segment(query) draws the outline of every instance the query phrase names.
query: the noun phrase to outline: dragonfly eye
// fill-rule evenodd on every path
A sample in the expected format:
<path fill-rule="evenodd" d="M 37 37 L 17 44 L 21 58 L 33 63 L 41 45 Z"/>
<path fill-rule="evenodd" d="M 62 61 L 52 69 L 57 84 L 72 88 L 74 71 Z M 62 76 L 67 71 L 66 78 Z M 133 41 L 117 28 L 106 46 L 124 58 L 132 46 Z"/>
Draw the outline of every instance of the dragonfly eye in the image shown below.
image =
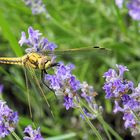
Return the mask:
<path fill-rule="evenodd" d="M 52 63 L 51 66 L 52 67 L 60 66 L 60 64 L 58 63 Z"/>
<path fill-rule="evenodd" d="M 45 70 L 50 68 L 53 67 L 60 66 L 60 64 L 58 63 L 51 63 L 51 61 L 47 61 L 45 64 Z"/>
<path fill-rule="evenodd" d="M 51 67 L 52 64 L 51 61 L 47 61 L 45 64 L 45 70 Z"/>

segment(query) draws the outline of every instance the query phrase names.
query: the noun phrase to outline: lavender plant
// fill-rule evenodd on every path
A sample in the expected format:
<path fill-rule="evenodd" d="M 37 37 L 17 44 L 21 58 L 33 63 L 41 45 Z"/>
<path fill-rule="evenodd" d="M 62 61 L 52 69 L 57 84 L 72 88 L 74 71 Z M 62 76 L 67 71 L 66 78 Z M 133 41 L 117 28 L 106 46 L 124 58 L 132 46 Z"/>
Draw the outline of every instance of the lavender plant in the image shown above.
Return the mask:
<path fill-rule="evenodd" d="M 17 112 L 15 110 L 15 112 L 11 109 L 9 107 L 6 103 L 5 101 L 1 100 L 0 101 L 0 138 L 4 138 L 8 135 L 12 134 L 15 138 L 15 139 L 20 140 L 21 140 L 15 132 L 14 132 L 16 127 L 17 127 L 19 120 L 19 116 Z M 25 140 L 44 140 L 42 136 L 41 137 L 40 128 L 38 128 L 35 130 L 33 130 L 31 125 L 30 125 L 26 127 L 23 133 L 26 135 L 22 138 Z M 5 86 L 1 85 L 0 86 L 0 93 L 4 92 L 3 91 L 3 87 Z"/>
<path fill-rule="evenodd" d="M 4 86 L 2 85 L 4 84 L 0 84 L 0 94 L 2 94 Z"/>
<path fill-rule="evenodd" d="M 95 105 L 97 105 L 95 101 L 94 97 L 96 94 L 92 86 L 89 86 L 86 82 L 82 83 L 80 83 L 80 81 L 76 79 L 76 76 L 72 74 L 72 70 L 74 69 L 74 65 L 72 64 L 64 65 L 63 63 L 59 63 L 59 66 L 55 67 L 54 70 L 54 74 L 52 75 L 46 74 L 44 78 L 44 79 L 48 85 L 49 83 L 50 88 L 53 89 L 53 90 L 57 96 L 62 95 L 64 98 L 64 105 L 68 111 L 69 108 L 73 108 L 77 106 L 74 102 L 74 100 L 78 101 L 79 103 L 79 98 L 83 98 L 88 103 L 93 105 L 91 105 L 95 110 Z M 53 43 L 49 42 L 48 39 L 41 36 L 42 34 L 37 30 L 35 30 L 31 27 L 30 26 L 28 30 L 28 34 L 29 36 L 27 40 L 25 33 L 26 32 L 22 32 L 22 35 L 19 43 L 21 47 L 24 43 L 30 47 L 25 50 L 27 54 L 28 53 L 33 52 L 42 53 L 45 51 L 54 51 L 54 50 L 57 46 Z M 102 110 L 102 107 L 98 107 Z M 54 58 L 53 56 L 52 60 Z M 96 109 L 98 108 L 97 106 Z"/>
<path fill-rule="evenodd" d="M 102 111 L 102 107 L 97 105 L 94 97 L 97 95 L 92 86 L 90 86 L 85 82 L 81 83 L 80 81 L 76 79 L 76 76 L 72 74 L 72 70 L 74 69 L 74 65 L 72 64 L 64 65 L 62 62 L 59 67 L 54 68 L 54 72 L 55 71 L 53 75 L 48 75 L 50 74 L 45 75 L 45 80 L 50 86 L 54 91 L 57 96 L 63 96 L 64 100 L 64 105 L 66 109 L 67 110 L 71 108 L 75 108 L 79 106 L 79 103 L 82 98 L 86 101 L 89 105 L 96 113 L 93 115 L 89 113 L 84 109 L 83 109 L 85 113 L 88 117 L 94 118 L 98 117 L 95 115 L 99 115 Z"/>
<path fill-rule="evenodd" d="M 45 51 L 54 51 L 55 48 L 57 48 L 56 44 L 55 44 L 51 42 L 49 42 L 47 38 L 42 37 L 42 33 L 39 32 L 39 30 L 35 30 L 31 27 L 29 27 L 28 30 L 28 38 L 26 37 L 26 33 L 24 32 L 21 33 L 21 39 L 19 40 L 19 44 L 20 46 L 27 45 L 28 47 L 29 48 L 25 49 L 25 52 L 28 53 L 32 52 L 43 53 Z"/>
<path fill-rule="evenodd" d="M 140 132 L 140 112 L 139 114 L 140 108 L 140 84 L 137 85 L 139 86 L 135 88 L 133 82 L 128 80 L 124 78 L 124 72 L 128 71 L 127 67 L 120 65 L 116 65 L 117 67 L 118 73 L 117 71 L 113 69 L 109 69 L 104 75 L 106 81 L 103 88 L 105 91 L 107 100 L 108 99 L 113 99 L 115 104 L 114 113 L 121 112 L 123 113 L 123 120 L 125 121 L 124 124 L 125 128 L 129 128 L 131 130 L 131 134 L 134 135 L 139 134 Z"/>
<path fill-rule="evenodd" d="M 137 20 L 135 21 L 139 21 L 140 19 L 140 0 L 115 0 L 116 5 L 120 8 L 124 7 L 123 6 L 123 3 L 126 3 L 126 7 L 128 8 L 128 12 L 132 19 Z"/>
<path fill-rule="evenodd" d="M 0 23 L 1 31 L 0 29 L 1 39 L 1 56 L 14 56 L 13 52 L 18 56 L 22 55 L 21 50 L 17 44 L 18 32 L 20 29 L 30 25 L 34 25 L 39 28 L 46 30 L 46 26 L 51 31 L 50 33 L 54 36 L 56 41 L 63 46 L 75 47 L 86 46 L 98 43 L 109 48 L 114 52 L 111 61 L 108 55 L 104 58 L 104 56 L 100 55 L 98 60 L 92 65 L 90 61 L 83 62 L 74 59 L 76 68 L 81 62 L 82 64 L 82 68 L 80 78 L 82 79 L 86 74 L 86 78 L 90 81 L 98 81 L 97 86 L 94 86 L 95 90 L 97 88 L 100 90 L 103 78 L 100 75 L 97 80 L 97 74 L 102 74 L 107 65 L 114 64 L 118 62 L 129 64 L 133 70 L 133 78 L 136 77 L 139 79 L 138 71 L 139 73 L 139 29 L 138 22 L 130 19 L 128 15 L 131 10 L 132 14 L 135 18 L 140 15 L 136 7 L 139 7 L 138 4 L 132 6 L 132 2 L 134 4 L 139 0 L 115 0 L 120 6 L 118 9 L 117 6 L 112 7 L 114 1 L 97 1 L 93 0 L 79 1 L 47 1 L 48 9 L 52 16 L 52 20 L 47 20 L 40 15 L 34 16 L 29 15 L 24 3 L 21 3 L 17 0 L 11 3 L 7 0 L 1 0 L 0 17 L 1 21 Z M 73 130 L 77 139 L 92 139 L 92 130 L 89 130 L 85 122 L 91 122 L 91 128 L 93 123 L 101 133 L 104 126 L 103 123 L 99 123 L 98 120 L 101 115 L 106 117 L 109 122 L 112 120 L 112 114 L 111 116 L 104 110 L 103 114 L 97 115 L 94 116 L 93 107 L 87 94 L 79 93 L 84 91 L 80 88 L 76 91 L 77 95 L 71 98 L 66 98 L 69 94 L 68 90 L 66 94 L 60 94 L 66 111 L 62 111 L 60 107 L 55 102 L 54 98 L 51 98 L 53 93 L 44 92 L 48 100 L 51 104 L 51 107 L 54 114 L 55 120 L 60 120 L 57 123 L 47 116 L 46 111 L 48 114 L 48 108 L 43 103 L 42 97 L 37 94 L 38 90 L 34 84 L 34 81 L 31 81 L 32 86 L 31 90 L 29 86 L 32 109 L 36 122 L 41 119 L 41 126 L 48 125 L 51 127 L 51 132 L 54 131 L 53 134 L 50 133 L 43 128 L 43 133 L 49 136 L 57 135 Z M 18 108 L 17 103 L 20 103 L 20 112 L 25 114 L 20 117 L 23 117 L 23 122 L 21 123 L 25 128 L 27 118 L 24 115 L 28 114 L 27 107 L 27 101 L 22 97 L 26 97 L 26 88 L 24 82 L 23 72 L 15 66 L 1 66 L 1 83 L 6 81 L 7 92 L 10 91 L 10 96 L 6 94 L 0 94 L 2 96 L 13 100 L 8 100 L 8 105 L 14 101 L 16 107 Z M 118 79 L 111 89 L 107 84 L 108 89 L 114 92 L 106 94 L 106 98 L 113 100 L 115 105 L 114 112 L 122 114 L 122 119 L 129 124 L 130 120 L 134 126 L 133 114 L 127 122 L 128 114 L 123 117 L 124 111 L 123 97 L 127 98 L 136 90 L 135 86 L 130 85 L 130 81 L 123 76 L 122 80 Z M 102 98 L 105 94 L 100 94 L 103 92 L 99 93 L 98 103 L 102 104 L 106 103 L 107 110 L 109 111 L 111 105 Z M 124 138 L 122 139 L 135 139 L 135 137 L 130 136 L 131 133 L 122 129 L 121 134 Z M 32 52 L 32 48 L 41 53 L 34 45 L 37 44 L 35 40 L 31 41 L 32 45 L 26 53 Z M 73 68 L 70 74 L 76 77 L 74 78 L 86 87 L 86 82 L 82 82 L 77 79 L 77 70 L 75 71 L 75 75 L 73 75 Z M 79 120 L 75 115 L 78 115 L 78 109 L 80 112 L 81 121 L 79 123 Z M 114 131 L 120 130 L 115 124 L 111 121 L 111 125 L 117 130 Z M 119 118 L 117 114 L 113 119 L 116 124 Z M 113 137 L 111 132 L 111 138 L 102 137 L 104 139 L 119 139 Z M 67 120 L 72 121 L 72 125 L 67 125 Z M 58 66 L 54 68 L 54 76 L 56 76 L 55 71 L 59 68 Z M 29 9 L 31 14 L 32 7 L 27 5 Z M 49 85 L 49 81 L 45 79 L 45 82 Z M 41 116 L 37 112 L 40 108 Z M 74 109 L 74 114 L 74 116 L 70 115 Z M 19 130 L 20 125 L 16 130 L 21 134 Z M 29 40 L 28 33 L 25 38 Z M 61 113 L 66 115 L 63 118 Z M 73 117 L 76 120 L 73 124 Z M 114 129 L 107 129 L 109 132 Z M 41 14 L 46 14 L 43 12 L 38 12 Z M 26 41 L 23 45 L 28 45 Z M 10 46 L 12 51 L 8 51 Z M 65 62 L 64 67 L 68 66 Z M 100 135 L 105 136 L 104 132 Z M 94 64 L 94 70 L 91 69 Z M 38 38 L 42 38 L 41 34 Z M 91 58 L 92 61 L 97 60 Z M 124 73 L 128 73 L 127 69 Z M 94 96 L 96 96 L 96 92 L 94 92 Z M 79 129 L 79 125 L 81 131 L 75 129 Z M 128 13 L 126 16 L 122 16 L 127 13 Z M 95 74 L 95 77 L 90 76 Z M 8 136 L 8 139 L 13 137 Z M 43 121 L 47 122 L 45 125 Z M 126 94 L 130 95 L 125 97 Z M 102 30 L 103 24 L 104 26 L 103 30 Z M 53 72 L 53 69 L 49 71 Z M 73 90 L 69 91 L 73 93 Z M 95 118 L 97 120 L 91 120 Z M 81 130 L 82 127 L 85 130 Z M 9 82 L 6 80 L 10 79 Z M 114 88 L 116 86 L 116 91 Z"/>
<path fill-rule="evenodd" d="M 64 101 L 63 105 L 65 106 L 66 110 L 68 110 L 71 108 L 75 108 L 79 110 L 81 114 L 80 116 L 87 122 L 94 132 L 98 138 L 98 139 L 102 139 L 102 138 L 98 131 L 93 125 L 90 121 L 90 119 L 95 119 L 97 118 L 103 125 L 106 132 L 109 138 L 110 137 L 108 133 L 109 130 L 112 134 L 112 129 L 106 124 L 101 116 L 103 110 L 102 106 L 98 105 L 96 102 L 95 97 L 97 94 L 94 89 L 93 86 L 88 85 L 86 81 L 82 83 L 76 78 L 76 76 L 72 74 L 72 70 L 76 67 L 72 64 L 69 64 L 65 65 L 61 62 L 59 62 L 59 65 L 53 68 L 54 70 L 54 74 L 47 74 L 44 76 L 44 80 L 49 87 L 49 88 L 53 90 L 57 97 L 58 96 L 62 96 L 62 97 Z M 21 47 L 24 44 L 28 46 L 29 48 L 25 49 L 26 53 L 34 52 L 39 53 L 43 53 L 44 51 L 48 51 L 48 50 L 53 52 L 54 50 L 57 46 L 53 43 L 49 42 L 48 39 L 45 38 L 41 36 L 42 34 L 37 30 L 35 30 L 31 27 L 29 27 L 28 32 L 28 38 L 26 37 L 25 32 L 22 32 L 22 35 L 19 43 Z M 113 133 L 115 133 L 117 138 L 121 139 L 114 131 Z M 54 57 L 52 57 L 52 61 L 54 61 Z M 104 127 L 107 126 L 108 128 Z"/>
<path fill-rule="evenodd" d="M 41 136 L 40 129 L 41 128 L 38 128 L 34 130 L 33 129 L 31 125 L 30 125 L 26 127 L 24 131 L 24 134 L 27 135 L 23 137 L 23 140 L 43 140 L 45 139 Z"/>
<path fill-rule="evenodd" d="M 1 100 L 0 101 L 0 138 L 3 138 L 8 135 L 14 131 L 18 121 L 18 113 L 13 111 L 13 110 L 8 107 L 9 106 L 5 104 L 7 103 Z"/>
<path fill-rule="evenodd" d="M 42 0 L 23 0 L 26 5 L 30 8 L 31 8 L 32 12 L 33 15 L 37 15 L 43 13 L 47 13 L 45 6 L 45 4 L 43 4 Z"/>
<path fill-rule="evenodd" d="M 120 8 L 122 8 L 124 0 L 115 0 L 115 4 Z"/>
<path fill-rule="evenodd" d="M 90 120 L 96 119 L 102 124 L 105 131 L 109 139 L 111 139 L 111 137 L 109 133 L 112 133 L 116 138 L 121 140 L 120 136 L 110 128 L 110 126 L 103 120 L 102 113 L 103 109 L 102 106 L 98 105 L 96 102 L 95 98 L 97 94 L 94 89 L 93 86 L 88 85 L 85 81 L 82 83 L 77 79 L 75 75 L 72 74 L 72 70 L 76 67 L 72 64 L 69 64 L 65 65 L 61 62 L 58 63 L 60 64 L 53 68 L 54 70 L 54 74 L 47 74 L 44 76 L 44 80 L 54 92 L 57 96 L 62 96 L 62 97 L 64 101 L 63 105 L 65 106 L 66 110 L 69 110 L 70 108 L 74 108 L 79 110 L 81 114 L 80 113 L 81 118 L 85 120 L 89 125 L 92 129 L 95 135 L 101 140 L 103 139 L 99 132 L 98 131 L 91 122 Z M 132 116 L 132 114 L 125 114 L 128 113 L 128 112 L 127 103 L 128 105 L 129 96 L 126 96 L 126 93 L 130 91 L 134 91 L 133 84 L 133 82 L 126 80 L 123 79 L 123 75 L 125 71 L 129 71 L 128 70 L 127 68 L 120 65 L 117 65 L 117 66 L 119 70 L 119 75 L 115 70 L 111 69 L 103 75 L 106 79 L 106 82 L 104 86 L 104 90 L 105 90 L 107 94 L 106 97 L 110 99 L 111 98 L 117 99 L 120 98 L 122 99 L 124 108 L 122 108 L 118 106 L 118 102 L 115 101 L 116 106 L 114 112 L 120 111 L 120 110 L 124 112 L 125 113 L 124 117 L 123 117 L 126 122 L 125 124 L 126 128 L 130 127 L 135 122 L 135 127 L 136 125 L 135 116 Z M 25 45 L 29 46 L 28 47 L 25 51 L 27 53 L 35 52 L 38 53 L 42 53 L 45 51 L 52 51 L 52 53 L 57 46 L 53 43 L 48 41 L 48 39 L 43 37 L 39 30 L 35 30 L 31 27 L 29 27 L 28 32 L 28 36 L 27 38 L 25 32 L 22 32 L 21 38 L 19 42 L 20 46 Z M 10 132 L 14 131 L 15 125 L 17 123 L 18 119 L 17 113 L 16 113 L 11 110 L 6 106 L 4 102 L 3 103 L 2 101 L 0 110 L 2 113 L 1 117 L 5 121 L 1 121 L 3 127 L 1 128 L 2 134 L 1 138 L 6 136 L 6 135 L 10 134 Z M 24 132 L 26 136 L 22 139 L 26 140 L 30 139 L 37 140 L 43 140 L 43 139 L 40 133 L 40 128 L 39 128 L 35 130 L 34 131 L 30 125 L 25 128 Z M 129 116 L 129 118 L 134 118 L 130 125 L 129 122 L 131 121 L 126 120 L 127 116 Z M 7 109 L 10 113 L 4 115 L 6 116 L 3 118 L 3 109 L 7 113 Z M 9 125 L 5 124 L 6 119 L 8 119 L 9 123 Z M 135 92 L 139 91 L 138 87 L 137 89 L 136 87 Z M 54 61 L 54 57 L 52 57 L 52 61 Z M 18 137 L 15 133 L 14 134 L 15 137 Z M 133 102 L 136 104 L 137 106 L 137 102 Z"/>
<path fill-rule="evenodd" d="M 14 131 L 17 125 L 19 119 L 18 119 L 19 117 L 17 112 L 15 112 L 6 105 L 6 102 L 5 102 L 1 100 L 0 101 L 0 138 L 4 138 L 5 137 L 11 133 L 12 133 L 15 138 L 19 140 L 21 139 L 15 134 L 17 133 L 14 133 Z M 31 126 L 30 125 L 26 127 L 24 131 L 24 134 L 27 135 L 22 138 L 25 140 L 44 140 L 42 136 L 41 137 L 40 128 L 36 129 L 38 130 L 33 130 Z"/>

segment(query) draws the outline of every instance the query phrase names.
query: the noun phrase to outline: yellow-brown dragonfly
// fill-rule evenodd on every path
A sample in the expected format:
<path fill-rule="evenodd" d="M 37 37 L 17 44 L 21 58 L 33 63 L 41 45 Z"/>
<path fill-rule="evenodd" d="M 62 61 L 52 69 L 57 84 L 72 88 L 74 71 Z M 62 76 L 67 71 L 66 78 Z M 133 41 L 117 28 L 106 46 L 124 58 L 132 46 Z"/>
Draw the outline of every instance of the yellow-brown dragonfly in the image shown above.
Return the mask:
<path fill-rule="evenodd" d="M 82 52 L 86 53 L 87 52 L 91 53 L 91 51 L 98 51 L 96 50 L 108 51 L 108 49 L 103 48 L 97 46 L 93 47 L 77 48 L 73 49 L 57 51 L 46 51 L 46 55 L 45 53 L 40 53 L 34 52 L 28 53 L 21 57 L 0 57 L 0 64 L 14 64 L 23 66 L 29 68 L 29 67 L 35 69 L 39 69 L 43 71 L 48 71 L 46 70 L 57 65 L 59 64 L 57 63 L 55 63 L 51 61 L 51 55 L 55 55 L 56 53 L 56 55 L 60 54 L 64 53 L 63 54 L 67 53 L 67 54 L 69 53 Z"/>
<path fill-rule="evenodd" d="M 57 63 L 52 61 L 52 56 L 56 55 L 67 54 L 79 53 L 80 54 L 82 52 L 86 54 L 87 56 L 87 53 L 95 52 L 100 51 L 100 52 L 102 51 L 104 52 L 109 50 L 98 46 L 95 46 L 93 47 L 76 48 L 72 49 L 65 50 L 47 51 L 42 53 L 32 52 L 28 53 L 21 57 L 0 57 L 0 64 L 14 64 L 23 66 L 27 68 L 28 70 L 28 68 L 37 69 L 41 70 L 42 76 L 42 78 L 45 72 L 47 75 L 47 70 L 52 67 L 54 67 L 60 64 Z M 45 83 L 44 81 L 43 83 L 50 89 Z M 43 81 L 43 78 L 42 79 Z"/>
<path fill-rule="evenodd" d="M 46 72 L 47 75 L 47 71 L 48 69 L 59 65 L 59 63 L 53 62 L 52 59 L 53 56 L 58 55 L 64 54 L 83 53 L 86 55 L 95 51 L 95 52 L 99 51 L 100 53 L 101 51 L 105 52 L 109 50 L 107 49 L 96 46 L 93 47 L 77 48 L 73 49 L 57 51 L 47 51 L 42 53 L 32 52 L 28 53 L 21 57 L 0 57 L 0 64 L 13 64 L 22 66 L 28 69 L 29 68 L 33 69 L 37 69 L 41 70 L 42 76 L 42 82 L 51 90 L 47 84 L 45 84 L 43 76 Z M 48 105 L 49 107 L 48 101 L 45 99 Z M 30 116 L 32 114 L 30 109 Z M 42 93 L 45 98 L 43 91 Z M 29 108 L 32 108 L 30 106 L 29 104 Z"/>

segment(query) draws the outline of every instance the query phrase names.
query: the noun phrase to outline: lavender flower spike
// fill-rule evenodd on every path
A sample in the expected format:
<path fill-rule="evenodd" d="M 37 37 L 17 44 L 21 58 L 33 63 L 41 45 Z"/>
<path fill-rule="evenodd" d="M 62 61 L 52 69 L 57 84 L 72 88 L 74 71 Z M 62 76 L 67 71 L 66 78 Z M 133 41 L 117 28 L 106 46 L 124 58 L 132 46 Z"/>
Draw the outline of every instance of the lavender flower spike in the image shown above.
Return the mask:
<path fill-rule="evenodd" d="M 140 0 L 130 0 L 130 1 L 127 6 L 129 10 L 129 15 L 135 20 L 140 20 Z"/>
<path fill-rule="evenodd" d="M 72 74 L 72 70 L 74 69 L 74 65 L 71 64 L 67 65 L 62 64 L 64 63 L 59 63 L 61 64 L 55 68 L 55 74 L 51 75 L 47 74 L 46 76 L 45 74 L 45 81 L 49 84 L 51 89 L 53 89 L 56 95 L 63 96 L 64 100 L 64 104 L 63 105 L 65 106 L 66 110 L 70 110 L 68 109 L 73 108 L 80 106 L 75 102 L 79 102 L 82 99 L 86 101 L 91 108 L 95 111 L 95 114 L 93 115 L 87 111 L 84 111 L 85 115 L 90 118 L 92 119 L 97 117 L 98 114 L 102 112 L 102 107 L 97 105 L 94 98 L 97 94 L 94 90 L 92 86 L 88 85 L 86 82 L 80 83 L 80 81 L 75 78 L 77 77 Z"/>
<path fill-rule="evenodd" d="M 139 130 L 140 124 L 140 120 L 139 122 L 140 114 L 140 84 L 138 84 L 138 87 L 134 88 L 133 86 L 133 82 L 129 81 L 123 77 L 125 71 L 128 71 L 127 67 L 120 65 L 116 65 L 118 69 L 119 72 L 118 72 L 113 69 L 109 69 L 108 72 L 105 73 L 104 76 L 106 78 L 106 82 L 104 85 L 103 89 L 104 89 L 106 93 L 106 97 L 110 99 L 110 98 L 114 98 L 115 100 L 115 104 L 114 113 L 121 112 L 123 113 L 123 117 L 124 123 L 125 128 L 129 128 L 131 130 L 131 134 L 133 135 L 140 134 L 140 128 Z M 116 99 L 117 97 L 117 101 Z"/>
<path fill-rule="evenodd" d="M 74 107 L 73 98 L 71 98 L 67 96 L 65 96 L 64 99 L 65 103 L 64 101 L 64 105 L 67 111 L 69 108 L 73 108 Z"/>
<path fill-rule="evenodd" d="M 28 136 L 24 136 L 23 139 L 24 140 L 43 140 L 45 139 L 41 136 L 40 129 L 41 128 L 39 128 L 35 130 L 34 131 L 30 125 L 26 127 L 24 131 L 24 134 Z"/>
<path fill-rule="evenodd" d="M 124 0 L 115 0 L 115 4 L 120 8 L 122 8 L 122 7 Z"/>
<path fill-rule="evenodd" d="M 22 32 L 21 37 L 21 38 L 18 43 L 21 45 L 19 46 L 27 45 L 28 47 L 25 51 L 26 53 L 35 52 L 42 53 L 40 52 L 48 51 L 52 51 L 57 47 L 54 43 L 50 42 L 49 42 L 47 38 L 42 37 L 42 33 L 39 32 L 39 30 L 35 30 L 31 27 L 29 27 L 28 30 L 28 38 L 25 33 L 26 32 Z"/>
<path fill-rule="evenodd" d="M 47 12 L 45 8 L 45 6 L 42 1 L 43 0 L 23 0 L 27 6 L 31 8 L 32 12 L 33 15 L 37 15 L 42 13 L 46 13 Z"/>
<path fill-rule="evenodd" d="M 3 91 L 4 86 L 2 84 L 1 83 L 0 88 L 0 95 Z"/>
<path fill-rule="evenodd" d="M 78 90 L 80 89 L 80 81 L 77 80 L 75 76 L 71 74 L 72 69 L 74 69 L 74 65 L 70 64 L 65 66 L 64 64 L 60 64 L 60 66 L 56 67 L 55 72 L 55 74 L 53 75 L 48 75 L 48 73 L 45 77 L 45 81 L 48 82 L 50 86 L 54 91 L 56 95 L 60 95 L 64 96 L 64 106 L 66 107 L 66 111 L 67 110 L 74 107 L 75 105 L 73 101 L 73 97 L 74 99 L 76 95 Z"/>
<path fill-rule="evenodd" d="M 17 112 L 15 112 L 8 107 L 4 101 L 0 100 L 0 138 L 4 138 L 5 136 L 10 134 L 11 132 L 15 130 L 16 125 L 18 121 L 18 116 Z"/>
<path fill-rule="evenodd" d="M 111 69 L 109 69 L 106 73 L 105 71 L 103 78 L 104 76 L 106 81 L 103 87 L 103 90 L 104 88 L 106 94 L 106 98 L 110 99 L 111 98 L 119 98 L 123 95 L 127 93 L 128 91 L 132 91 L 134 90 L 133 83 L 133 82 L 126 80 L 123 79 L 124 72 L 129 70 L 127 68 L 127 67 L 120 65 L 116 65 L 116 68 L 117 66 L 119 72 L 115 71 L 117 70 Z"/>

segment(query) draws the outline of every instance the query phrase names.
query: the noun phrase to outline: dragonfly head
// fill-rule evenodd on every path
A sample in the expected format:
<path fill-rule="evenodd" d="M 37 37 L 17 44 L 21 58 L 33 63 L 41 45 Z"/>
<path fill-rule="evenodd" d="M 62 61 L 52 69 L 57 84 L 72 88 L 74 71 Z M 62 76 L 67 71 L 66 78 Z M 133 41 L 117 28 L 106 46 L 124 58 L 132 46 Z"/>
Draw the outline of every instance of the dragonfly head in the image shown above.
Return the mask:
<path fill-rule="evenodd" d="M 39 66 L 38 64 L 39 69 L 45 69 L 46 70 L 52 67 L 58 66 L 59 64 L 53 61 L 52 62 L 52 58 L 47 56 L 46 57 L 42 57 L 39 62 Z"/>
<path fill-rule="evenodd" d="M 49 61 L 45 63 L 45 70 L 56 66 L 59 66 L 60 64 L 55 62 L 53 63 L 50 61 Z"/>
<path fill-rule="evenodd" d="M 51 66 L 51 61 L 49 60 L 46 62 L 45 63 L 44 68 L 45 70 L 50 68 Z"/>

